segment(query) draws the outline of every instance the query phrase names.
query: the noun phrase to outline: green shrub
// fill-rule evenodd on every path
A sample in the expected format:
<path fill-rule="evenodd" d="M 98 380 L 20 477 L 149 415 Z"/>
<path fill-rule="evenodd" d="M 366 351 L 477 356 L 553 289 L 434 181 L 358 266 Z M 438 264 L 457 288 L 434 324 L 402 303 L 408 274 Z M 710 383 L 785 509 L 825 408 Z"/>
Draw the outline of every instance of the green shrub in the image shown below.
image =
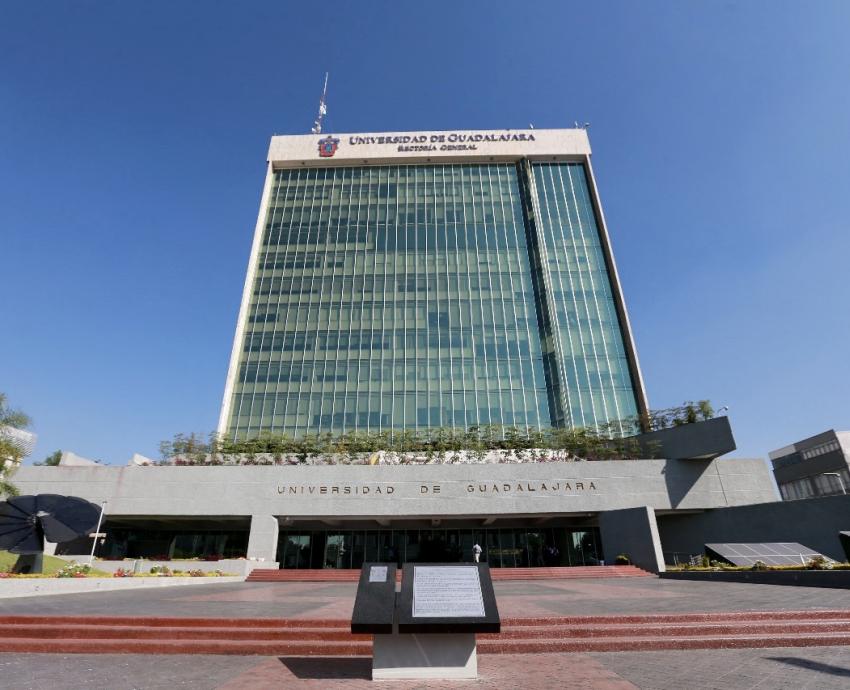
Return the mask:
<path fill-rule="evenodd" d="M 814 557 L 807 562 L 805 567 L 809 570 L 825 570 L 832 569 L 833 566 L 831 561 L 820 555 Z"/>
<path fill-rule="evenodd" d="M 626 554 L 621 554 L 616 555 L 615 561 L 615 565 L 627 565 L 631 564 L 630 557 Z"/>

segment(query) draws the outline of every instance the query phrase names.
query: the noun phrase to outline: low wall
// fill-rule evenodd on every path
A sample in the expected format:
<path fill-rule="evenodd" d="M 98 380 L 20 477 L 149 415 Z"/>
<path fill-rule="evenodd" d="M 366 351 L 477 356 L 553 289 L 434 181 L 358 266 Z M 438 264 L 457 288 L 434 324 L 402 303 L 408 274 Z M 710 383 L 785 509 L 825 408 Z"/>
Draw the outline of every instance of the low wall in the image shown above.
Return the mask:
<path fill-rule="evenodd" d="M 604 512 L 599 515 L 600 533 L 606 564 L 613 565 L 618 554 L 622 553 L 628 555 L 634 565 L 654 573 L 664 571 L 665 567 L 658 535 L 655 514 L 649 506 L 644 507 Z"/>
<path fill-rule="evenodd" d="M 802 571 L 714 571 L 696 572 L 692 571 L 659 573 L 659 578 L 696 581 L 734 582 L 794 586 L 818 587 L 850 589 L 850 570 L 818 571 L 814 570 Z"/>
<path fill-rule="evenodd" d="M 847 558 L 839 538 L 840 532 L 850 530 L 850 494 L 789 501 L 782 501 L 752 505 L 710 509 L 701 513 L 656 515 L 663 552 L 668 563 L 673 563 L 672 554 L 703 554 L 705 543 L 797 542 L 837 561 Z"/>
<path fill-rule="evenodd" d="M 122 591 L 162 587 L 194 586 L 208 584 L 218 584 L 244 582 L 244 577 L 194 577 L 147 577 L 145 578 L 38 578 L 4 579 L 0 580 L 0 599 L 36 596 L 109 591 Z"/>
<path fill-rule="evenodd" d="M 232 559 L 213 561 L 179 560 L 164 561 L 141 559 L 126 559 L 122 561 L 96 560 L 93 565 L 95 569 L 114 574 L 119 568 L 133 572 L 149 573 L 151 568 L 155 566 L 166 566 L 172 570 L 178 569 L 184 572 L 191 570 L 200 570 L 206 573 L 219 570 L 229 575 L 247 577 L 251 571 L 257 568 L 267 568 L 276 569 L 280 565 L 276 562 L 241 559 Z M 66 556 L 61 558 L 67 560 L 87 563 L 87 559 Z"/>

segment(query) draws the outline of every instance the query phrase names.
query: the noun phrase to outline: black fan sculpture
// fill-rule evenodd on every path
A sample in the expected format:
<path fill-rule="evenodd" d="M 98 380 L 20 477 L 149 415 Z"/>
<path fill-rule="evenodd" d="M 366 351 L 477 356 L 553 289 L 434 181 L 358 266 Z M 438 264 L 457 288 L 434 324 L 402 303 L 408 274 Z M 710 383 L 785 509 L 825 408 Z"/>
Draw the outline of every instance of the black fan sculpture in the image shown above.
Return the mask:
<path fill-rule="evenodd" d="M 16 572 L 41 573 L 45 537 L 52 542 L 65 542 L 87 535 L 96 529 L 101 508 L 81 498 L 49 494 L 41 494 L 34 496 L 20 496 L 10 498 L 0 504 L 0 548 L 22 555 L 15 567 Z"/>

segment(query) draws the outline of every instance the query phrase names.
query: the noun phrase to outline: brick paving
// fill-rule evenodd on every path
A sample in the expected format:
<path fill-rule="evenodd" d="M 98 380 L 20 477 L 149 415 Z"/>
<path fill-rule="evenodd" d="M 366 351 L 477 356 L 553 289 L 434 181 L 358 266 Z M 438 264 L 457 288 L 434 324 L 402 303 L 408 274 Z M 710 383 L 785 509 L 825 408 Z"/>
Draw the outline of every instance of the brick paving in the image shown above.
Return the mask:
<path fill-rule="evenodd" d="M 508 688 L 535 690 L 567 689 L 624 690 L 845 690 L 850 686 L 850 647 L 821 647 L 800 649 L 792 648 L 567 654 L 503 655 L 479 657 L 479 680 L 469 681 L 369 681 L 370 660 L 361 658 L 304 658 L 196 656 L 0 654 L 0 676 L 4 690 L 53 690 L 57 688 L 79 690 L 170 690 L 177 687 L 195 690 L 269 690 L 286 688 L 357 690 L 372 688 L 407 690 L 467 689 L 494 690 Z"/>
<path fill-rule="evenodd" d="M 587 654 L 607 668 L 623 676 L 642 690 L 799 690 L 810 689 L 827 690 L 847 690 L 850 686 L 850 647 L 831 647 L 716 650 L 699 650 L 683 652 L 620 652 Z"/>
<path fill-rule="evenodd" d="M 625 578 L 621 580 L 556 580 L 495 582 L 494 587 L 502 617 L 523 617 L 565 615 L 612 615 L 632 613 L 651 613 L 782 610 L 850 609 L 850 590 L 713 582 L 693 582 L 652 578 Z M 246 583 L 201 585 L 189 592 L 180 588 L 161 588 L 128 592 L 111 592 L 0 599 L 0 615 L 101 615 L 290 618 L 350 618 L 356 587 L 354 583 Z"/>

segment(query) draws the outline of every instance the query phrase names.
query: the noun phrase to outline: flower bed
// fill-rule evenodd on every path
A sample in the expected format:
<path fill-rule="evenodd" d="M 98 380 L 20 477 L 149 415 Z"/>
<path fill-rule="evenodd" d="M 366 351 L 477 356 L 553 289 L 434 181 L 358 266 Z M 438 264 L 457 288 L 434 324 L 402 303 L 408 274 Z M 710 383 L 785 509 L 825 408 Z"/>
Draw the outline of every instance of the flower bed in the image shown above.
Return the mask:
<path fill-rule="evenodd" d="M 699 565 L 684 564 L 677 566 L 668 566 L 666 571 L 671 573 L 686 572 L 729 572 L 774 571 L 778 572 L 801 571 L 850 570 L 850 563 L 842 563 L 829 560 L 821 556 L 809 560 L 805 563 L 778 566 L 774 565 L 768 565 L 762 561 L 757 561 L 751 566 L 737 566 L 718 561 L 703 559 L 703 564 Z"/>
<path fill-rule="evenodd" d="M 19 574 L 8 572 L 0 572 L 0 579 L 42 579 L 65 578 L 101 578 L 116 577 L 120 578 L 131 577 L 231 577 L 235 575 L 220 570 L 208 571 L 197 569 L 186 571 L 178 569 L 173 570 L 165 566 L 153 566 L 148 573 L 134 573 L 131 569 L 119 568 L 111 574 L 106 572 L 94 569 L 87 565 L 71 562 L 66 565 L 55 573 Z"/>

